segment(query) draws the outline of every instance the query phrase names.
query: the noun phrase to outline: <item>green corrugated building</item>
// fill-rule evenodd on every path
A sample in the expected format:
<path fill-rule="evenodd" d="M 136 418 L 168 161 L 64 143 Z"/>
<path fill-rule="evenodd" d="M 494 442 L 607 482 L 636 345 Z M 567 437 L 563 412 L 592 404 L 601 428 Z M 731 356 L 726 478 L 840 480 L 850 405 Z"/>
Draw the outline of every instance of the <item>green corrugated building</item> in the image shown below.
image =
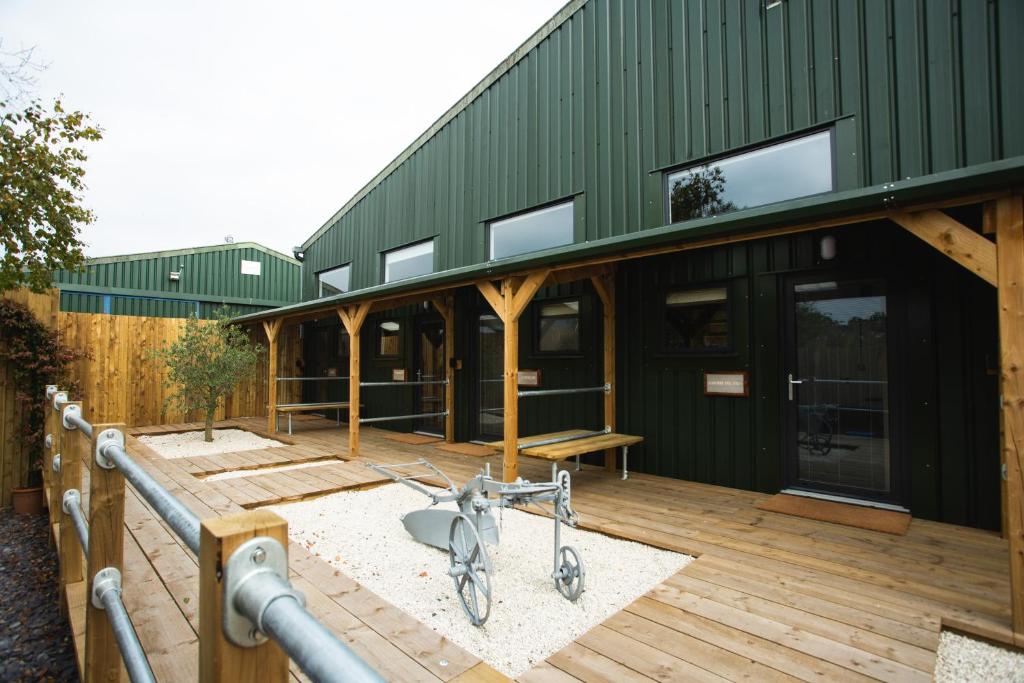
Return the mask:
<path fill-rule="evenodd" d="M 61 288 L 61 311 L 161 317 L 189 317 L 210 318 L 218 307 L 226 304 L 234 315 L 243 315 L 300 301 L 300 263 L 296 259 L 252 242 L 243 242 L 201 247 L 86 259 L 81 271 L 56 271 L 53 277 L 54 286 Z"/>
<path fill-rule="evenodd" d="M 450 374 L 455 407 L 439 419 L 437 391 L 367 388 L 359 395 L 364 417 L 423 414 L 436 416 L 373 425 L 442 434 L 460 441 L 506 440 L 506 465 L 516 454 L 506 405 L 513 374 L 503 371 L 503 344 L 518 343 L 518 368 L 539 371 L 541 388 L 594 387 L 607 378 L 603 339 L 613 339 L 615 410 L 609 416 L 601 394 L 518 400 L 518 435 L 605 426 L 645 438 L 629 461 L 639 471 L 730 487 L 801 495 L 911 511 L 913 516 L 998 530 L 1001 516 L 1000 352 L 1013 330 L 1000 320 L 997 289 L 996 235 L 1011 234 L 999 258 L 1009 258 L 1024 185 L 1024 4 L 1018 0 L 955 2 L 940 0 L 748 0 L 662 1 L 573 0 L 493 71 L 302 244 L 302 304 L 243 317 L 303 325 L 307 374 L 344 377 L 353 353 L 335 309 L 373 301 L 358 347 L 364 382 Z M 547 276 L 511 333 L 493 292 L 522 287 L 534 273 Z M 588 274 L 605 265 L 616 294 L 612 337 L 602 334 L 603 297 Z M 343 398 L 347 388 L 336 382 L 303 382 L 308 402 Z M 429 300 L 445 296 L 455 321 L 447 327 Z"/>

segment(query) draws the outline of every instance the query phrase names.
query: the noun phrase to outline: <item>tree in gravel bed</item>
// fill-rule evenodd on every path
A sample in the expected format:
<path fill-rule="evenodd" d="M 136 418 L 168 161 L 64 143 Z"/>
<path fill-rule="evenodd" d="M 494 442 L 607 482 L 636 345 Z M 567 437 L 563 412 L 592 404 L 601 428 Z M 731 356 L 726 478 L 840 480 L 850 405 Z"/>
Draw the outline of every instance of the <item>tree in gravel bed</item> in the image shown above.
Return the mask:
<path fill-rule="evenodd" d="M 163 385 L 173 392 L 165 401 L 164 410 L 174 405 L 183 412 L 202 411 L 205 416 L 205 442 L 212 442 L 214 416 L 223 399 L 243 380 L 253 376 L 261 353 L 261 347 L 251 341 L 245 331 L 229 322 L 227 307 L 216 310 L 214 321 L 201 321 L 192 316 L 186 320 L 183 334 L 164 348 L 153 351 L 152 355 L 164 363 L 168 373 Z"/>

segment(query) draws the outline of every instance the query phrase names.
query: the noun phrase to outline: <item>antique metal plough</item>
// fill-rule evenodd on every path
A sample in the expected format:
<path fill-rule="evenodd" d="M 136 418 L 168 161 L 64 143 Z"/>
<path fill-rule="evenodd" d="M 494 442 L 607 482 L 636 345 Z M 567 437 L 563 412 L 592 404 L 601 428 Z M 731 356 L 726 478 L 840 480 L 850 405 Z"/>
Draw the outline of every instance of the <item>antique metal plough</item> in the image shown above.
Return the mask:
<path fill-rule="evenodd" d="M 566 471 L 558 472 L 555 481 L 532 483 L 520 478 L 510 483 L 495 481 L 490 475 L 489 465 L 460 489 L 440 470 L 424 458 L 410 463 L 384 465 L 368 463 L 368 467 L 429 497 L 431 502 L 428 508 L 407 513 L 401 518 L 405 528 L 419 542 L 448 551 L 450 563 L 449 572 L 461 603 L 473 626 L 485 624 L 490 612 L 492 599 L 491 575 L 492 567 L 485 544 L 497 545 L 499 541 L 499 530 L 491 509 L 547 502 L 553 503 L 554 546 L 552 579 L 558 592 L 574 603 L 584 591 L 585 571 L 578 551 L 570 546 L 561 546 L 560 527 L 562 523 L 576 527 L 578 516 L 570 505 L 570 474 Z M 419 481 L 435 476 L 446 481 L 446 489 L 429 489 Z M 437 509 L 432 506 L 448 502 L 456 502 L 459 510 Z M 428 471 L 419 475 L 396 472 L 416 467 L 424 468 Z"/>

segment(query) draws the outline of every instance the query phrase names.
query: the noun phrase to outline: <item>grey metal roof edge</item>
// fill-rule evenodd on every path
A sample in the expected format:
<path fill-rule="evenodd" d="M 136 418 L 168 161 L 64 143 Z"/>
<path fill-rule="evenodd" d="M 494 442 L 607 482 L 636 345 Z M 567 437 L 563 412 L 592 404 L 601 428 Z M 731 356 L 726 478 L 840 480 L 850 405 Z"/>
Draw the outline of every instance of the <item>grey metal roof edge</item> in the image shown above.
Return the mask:
<path fill-rule="evenodd" d="M 85 266 L 138 260 L 224 251 L 242 248 L 252 248 L 295 265 L 301 265 L 297 259 L 255 242 L 247 241 L 235 243 L 229 243 L 150 252 L 140 252 L 128 254 L 85 258 L 83 265 Z"/>
<path fill-rule="evenodd" d="M 465 95 L 442 115 L 382 170 L 358 191 L 315 232 L 301 244 L 302 248 L 306 249 L 329 229 L 339 218 L 343 216 L 435 135 L 540 43 L 549 36 L 585 4 L 588 0 L 570 0 L 559 11 L 480 81 Z"/>
<path fill-rule="evenodd" d="M 710 237 L 734 236 L 789 224 L 833 220 L 858 214 L 882 211 L 898 212 L 901 207 L 935 200 L 1024 186 L 1024 155 L 1012 158 L 890 183 L 792 200 L 715 216 L 676 223 L 618 236 L 525 254 L 497 261 L 490 261 L 299 303 L 237 317 L 234 322 L 251 322 L 283 315 L 295 315 L 368 299 L 396 296 L 425 287 L 462 283 L 519 272 L 548 265 L 575 262 L 598 256 L 628 253 L 646 248 L 684 243 Z"/>
<path fill-rule="evenodd" d="M 215 303 L 223 303 L 243 305 L 261 306 L 267 308 L 276 308 L 294 303 L 284 299 L 262 299 L 247 297 L 224 296 L 198 293 L 165 292 L 154 290 L 143 290 L 119 287 L 114 287 L 72 283 L 54 283 L 56 288 L 62 292 L 100 296 L 124 297 L 157 300 Z"/>

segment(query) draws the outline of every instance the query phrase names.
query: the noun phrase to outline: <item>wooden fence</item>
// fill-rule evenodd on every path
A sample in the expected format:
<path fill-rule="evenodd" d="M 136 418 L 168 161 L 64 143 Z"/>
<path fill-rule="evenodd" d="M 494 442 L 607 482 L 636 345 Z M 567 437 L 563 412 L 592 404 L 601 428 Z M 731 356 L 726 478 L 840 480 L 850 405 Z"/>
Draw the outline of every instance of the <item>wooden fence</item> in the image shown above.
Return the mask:
<path fill-rule="evenodd" d="M 5 292 L 2 297 L 25 305 L 42 321 L 58 331 L 63 344 L 88 351 L 90 357 L 74 363 L 69 374 L 84 394 L 93 398 L 85 406 L 85 419 L 94 423 L 125 421 L 129 427 L 180 423 L 202 419 L 197 413 L 186 414 L 174 409 L 164 412 L 164 402 L 171 390 L 164 386 L 166 375 L 160 362 L 151 358 L 149 352 L 176 339 L 184 329 L 185 319 L 59 312 L 59 290 L 55 289 L 46 294 L 34 294 L 21 290 Z M 0 506 L 11 505 L 11 488 L 27 484 L 28 454 L 18 437 L 22 418 L 15 400 L 9 368 L 0 363 Z M 240 385 L 218 410 L 216 419 L 267 415 L 269 365 L 263 357 L 257 364 L 254 376 Z M 301 343 L 296 326 L 281 330 L 280 367 L 290 370 L 301 353 Z M 290 382 L 281 387 L 280 400 L 298 400 L 299 382 Z M 267 347 L 264 330 L 255 326 L 248 331 L 252 340 Z"/>

